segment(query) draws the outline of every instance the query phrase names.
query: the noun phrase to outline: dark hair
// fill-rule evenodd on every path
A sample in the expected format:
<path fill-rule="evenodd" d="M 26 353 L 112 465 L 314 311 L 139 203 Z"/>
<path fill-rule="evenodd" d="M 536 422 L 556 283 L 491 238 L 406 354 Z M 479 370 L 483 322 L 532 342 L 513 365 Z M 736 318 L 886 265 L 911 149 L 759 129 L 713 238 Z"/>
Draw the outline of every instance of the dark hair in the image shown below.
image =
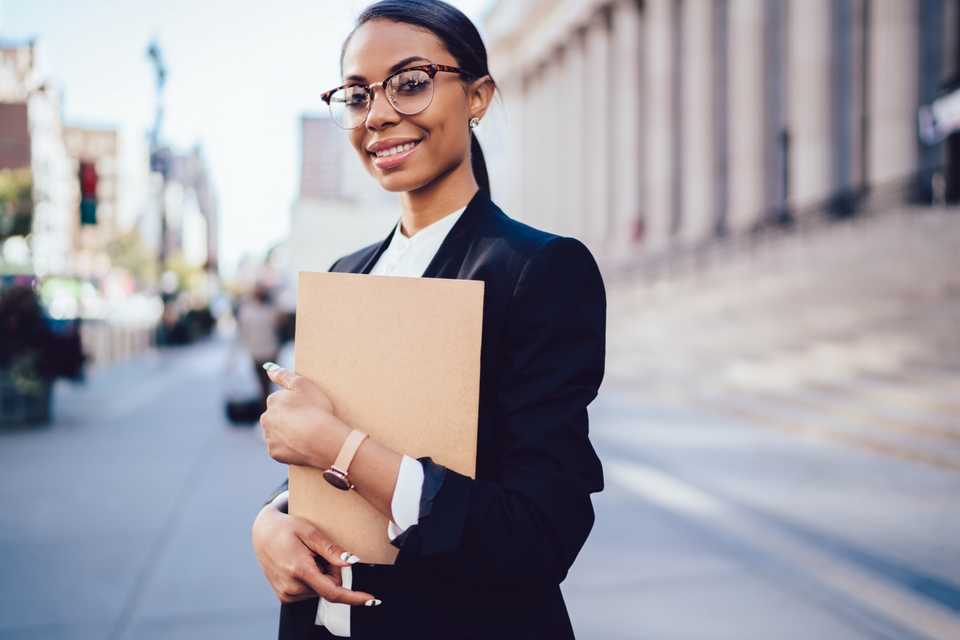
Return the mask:
<path fill-rule="evenodd" d="M 360 27 L 371 20 L 382 19 L 408 24 L 428 30 L 438 37 L 456 61 L 457 65 L 476 79 L 489 75 L 486 49 L 479 32 L 470 19 L 458 9 L 440 0 L 381 0 L 369 6 L 358 16 L 353 30 L 344 42 L 341 54 L 341 67 L 345 50 L 354 32 Z M 476 136 L 471 130 L 471 162 L 474 175 L 480 189 L 490 194 L 489 178 L 482 149 Z"/>

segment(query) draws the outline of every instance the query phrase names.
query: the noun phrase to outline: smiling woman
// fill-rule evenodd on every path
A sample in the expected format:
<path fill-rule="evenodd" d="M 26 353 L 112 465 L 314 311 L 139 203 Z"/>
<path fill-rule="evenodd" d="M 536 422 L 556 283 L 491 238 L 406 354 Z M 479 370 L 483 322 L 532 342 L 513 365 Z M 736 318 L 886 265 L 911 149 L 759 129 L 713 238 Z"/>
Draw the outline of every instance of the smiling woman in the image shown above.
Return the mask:
<path fill-rule="evenodd" d="M 344 424 L 319 384 L 273 365 L 269 376 L 283 388 L 270 396 L 261 422 L 269 454 L 277 461 L 321 468 L 340 490 L 354 490 L 391 521 L 386 535 L 399 550 L 395 566 L 369 565 L 330 541 L 322 527 L 288 515 L 284 485 L 260 512 L 253 525 L 253 545 L 264 571 L 281 602 L 280 638 L 573 638 L 573 632 L 559 587 L 589 534 L 594 521 L 591 494 L 603 489 L 602 468 L 589 440 L 587 407 L 597 394 L 604 370 L 605 298 L 603 282 L 593 257 L 581 242 L 541 231 L 513 220 L 492 202 L 484 159 L 473 130 L 490 105 L 495 89 L 478 30 L 460 11 L 438 0 L 383 0 L 363 11 L 340 56 L 343 82 L 322 96 L 367 170 L 386 191 L 400 192 L 402 209 L 397 224 L 384 240 L 337 260 L 333 272 L 470 279 L 485 281 L 476 478 L 465 477 L 425 457 L 415 460 Z"/>

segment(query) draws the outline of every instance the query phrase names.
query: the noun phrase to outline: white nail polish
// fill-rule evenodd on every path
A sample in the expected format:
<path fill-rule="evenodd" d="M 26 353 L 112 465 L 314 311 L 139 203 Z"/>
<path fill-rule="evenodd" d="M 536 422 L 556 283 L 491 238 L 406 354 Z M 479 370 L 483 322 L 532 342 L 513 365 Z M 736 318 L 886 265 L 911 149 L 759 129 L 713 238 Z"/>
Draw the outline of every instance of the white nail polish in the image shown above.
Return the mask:
<path fill-rule="evenodd" d="M 355 555 L 350 555 L 349 557 L 345 559 L 345 561 L 352 565 L 355 564 L 360 561 L 359 557 Z"/>
<path fill-rule="evenodd" d="M 365 606 L 369 607 L 376 606 L 380 606 L 382 603 L 382 601 L 378 599 L 372 599 L 365 602 Z"/>
<path fill-rule="evenodd" d="M 349 552 L 344 551 L 340 556 L 340 560 L 347 562 L 350 555 Z"/>

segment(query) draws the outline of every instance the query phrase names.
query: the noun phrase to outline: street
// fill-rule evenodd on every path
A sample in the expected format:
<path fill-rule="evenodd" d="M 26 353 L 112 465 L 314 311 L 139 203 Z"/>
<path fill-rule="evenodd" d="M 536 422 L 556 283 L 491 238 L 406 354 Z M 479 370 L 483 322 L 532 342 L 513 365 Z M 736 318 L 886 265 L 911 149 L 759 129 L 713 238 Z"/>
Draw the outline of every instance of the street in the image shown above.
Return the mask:
<path fill-rule="evenodd" d="M 841 230 L 807 243 L 801 269 L 780 249 L 751 265 L 761 275 L 750 287 L 740 278 L 706 278 L 648 287 L 610 285 L 610 355 L 607 381 L 591 413 L 591 436 L 604 463 L 607 486 L 595 499 L 597 525 L 563 587 L 578 639 L 654 638 L 960 638 L 960 367 L 957 338 L 960 298 L 955 259 L 960 218 L 931 214 L 918 225 L 894 218 L 867 223 L 838 267 L 836 246 L 851 246 Z M 0 433 L 0 638 L 61 639 L 274 638 L 278 606 L 249 548 L 252 516 L 285 472 L 265 455 L 258 429 L 229 427 L 222 414 L 228 343 L 220 338 L 197 346 L 159 351 L 94 373 L 82 387 L 57 383 L 54 425 L 38 430 Z M 845 305 L 828 305 L 831 296 L 842 296 Z"/>

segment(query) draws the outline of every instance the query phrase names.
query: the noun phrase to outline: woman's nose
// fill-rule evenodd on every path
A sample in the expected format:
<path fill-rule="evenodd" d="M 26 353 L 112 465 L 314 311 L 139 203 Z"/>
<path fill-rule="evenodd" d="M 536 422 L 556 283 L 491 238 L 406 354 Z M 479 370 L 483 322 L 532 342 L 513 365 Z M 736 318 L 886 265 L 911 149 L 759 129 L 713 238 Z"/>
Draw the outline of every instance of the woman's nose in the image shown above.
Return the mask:
<path fill-rule="evenodd" d="M 379 129 L 386 125 L 393 124 L 399 121 L 400 116 L 389 101 L 384 90 L 380 89 L 373 92 L 370 107 L 367 115 L 366 124 L 367 128 L 372 129 Z"/>

